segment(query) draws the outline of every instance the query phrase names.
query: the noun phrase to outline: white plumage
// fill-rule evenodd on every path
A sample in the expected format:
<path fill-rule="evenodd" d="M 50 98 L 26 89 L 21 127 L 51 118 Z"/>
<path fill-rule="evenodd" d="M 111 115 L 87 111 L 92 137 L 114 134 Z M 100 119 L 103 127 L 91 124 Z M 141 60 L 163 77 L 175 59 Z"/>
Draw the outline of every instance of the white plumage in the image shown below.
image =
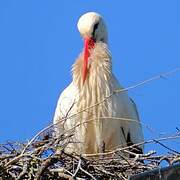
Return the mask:
<path fill-rule="evenodd" d="M 66 149 L 69 151 L 74 151 L 78 153 L 97 153 L 112 150 L 118 146 L 124 147 L 130 145 L 138 143 L 143 141 L 143 137 L 142 128 L 140 123 L 136 106 L 132 100 L 128 96 L 126 92 L 117 93 L 113 95 L 105 100 L 103 100 L 115 90 L 122 88 L 113 74 L 111 64 L 111 57 L 107 43 L 107 30 L 104 22 L 102 18 L 98 13 L 90 12 L 85 14 L 79 19 L 78 28 L 82 36 L 85 40 L 85 47 L 84 50 L 76 61 L 72 68 L 73 80 L 71 84 L 63 91 L 59 98 L 54 117 L 54 124 L 56 124 L 56 134 L 57 136 L 71 130 L 76 126 L 72 140 L 77 143 L 70 143 Z M 136 152 L 143 152 L 143 146 L 140 146 Z M 93 41 L 91 41 L 86 44 L 86 39 Z M 64 118 L 65 118 L 64 122 L 59 122 Z M 86 45 L 89 45 L 87 50 Z M 100 101 L 101 103 L 97 105 Z"/>

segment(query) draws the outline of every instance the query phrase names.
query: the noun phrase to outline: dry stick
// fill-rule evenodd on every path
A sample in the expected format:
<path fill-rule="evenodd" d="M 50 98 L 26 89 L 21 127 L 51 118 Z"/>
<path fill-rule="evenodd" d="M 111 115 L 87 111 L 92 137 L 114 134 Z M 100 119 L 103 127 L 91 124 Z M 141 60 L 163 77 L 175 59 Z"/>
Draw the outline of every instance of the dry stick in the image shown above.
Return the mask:
<path fill-rule="evenodd" d="M 21 173 L 20 173 L 16 179 L 17 180 L 19 180 L 24 176 L 28 169 L 28 164 L 26 163 L 23 167 L 23 169 Z"/>
<path fill-rule="evenodd" d="M 174 159 L 171 163 L 172 164 L 179 162 L 180 162 L 180 157 L 178 157 Z"/>
<path fill-rule="evenodd" d="M 174 73 L 180 71 L 180 67 L 175 69 L 174 69 L 166 73 L 161 73 L 163 74 L 158 75 L 146 80 L 134 85 L 128 87 L 123 89 L 119 89 L 115 90 L 107 96 L 102 100 L 100 102 L 96 103 L 95 104 L 83 109 L 83 110 L 80 111 L 74 114 L 69 116 L 69 117 L 64 118 L 59 122 L 55 123 L 57 124 L 50 125 L 50 127 L 49 128 L 53 126 L 53 125 L 57 125 L 58 124 L 64 120 L 68 118 L 71 118 L 87 110 L 97 106 L 101 104 L 109 98 L 116 93 L 120 93 L 133 89 L 148 83 L 155 80 L 165 77 L 169 76 Z M 42 131 L 44 132 L 46 129 L 45 127 Z M 48 130 L 48 127 L 47 128 Z"/>
<path fill-rule="evenodd" d="M 171 75 L 172 74 L 176 73 L 176 72 L 180 71 L 180 67 L 176 68 L 172 70 L 165 73 L 160 74 L 144 81 L 139 83 L 135 85 L 130 86 L 127 88 L 120 90 L 122 89 L 118 90 L 115 90 L 116 93 L 130 90 L 138 87 L 148 83 L 152 81 L 157 80 L 161 78 L 165 78 Z"/>
<path fill-rule="evenodd" d="M 27 144 L 24 148 L 21 153 L 21 155 L 24 154 L 24 153 L 27 149 L 37 137 L 38 137 L 44 132 L 54 126 L 56 124 L 52 124 L 44 128 L 35 135 Z M 60 122 L 57 123 L 59 123 L 63 121 L 62 119 Z"/>
<path fill-rule="evenodd" d="M 145 169 L 143 168 L 149 169 L 147 168 L 151 169 L 151 167 L 153 168 L 156 166 L 151 165 L 153 166 L 149 166 L 148 167 L 141 165 L 139 166 L 137 163 L 137 167 L 136 167 L 136 163 L 135 165 L 133 161 L 132 163 L 134 164 L 131 166 L 129 166 L 125 169 L 128 169 L 132 167 L 134 168 L 134 167 L 140 169 Z M 111 174 L 111 176 L 109 173 L 109 177 L 113 176 L 113 178 L 115 174 Z M 104 167 L 105 169 L 104 170 L 108 167 L 105 165 Z M 160 158 L 161 160 L 163 159 L 161 158 Z M 108 165 L 108 160 L 107 163 Z M 96 163 L 98 163 L 97 161 Z M 119 161 L 118 160 L 118 162 L 119 162 Z M 87 169 L 86 168 L 86 170 L 87 170 Z M 126 172 L 126 174 L 127 174 L 127 173 Z M 69 177 L 70 179 L 70 176 Z M 77 179 L 78 179 L 78 178 L 77 177 Z"/>
<path fill-rule="evenodd" d="M 128 150 L 125 150 L 123 151 L 131 155 L 135 156 L 136 159 L 137 155 L 141 155 L 139 154 L 137 154 Z"/>
<path fill-rule="evenodd" d="M 164 137 L 166 138 L 152 139 L 148 141 L 144 141 L 136 144 L 133 144 L 133 145 L 118 149 L 117 151 L 121 150 L 120 151 L 126 150 L 130 148 L 144 144 L 150 143 L 154 141 L 160 141 L 169 139 L 169 137 Z M 89 120 L 78 124 L 72 128 L 66 131 L 65 133 L 68 133 L 66 132 L 71 131 L 81 125 L 86 123 L 93 122 L 94 122 L 94 118 L 93 118 Z M 139 123 L 142 124 L 138 121 L 133 119 L 126 118 L 122 118 L 108 117 L 99 117 L 102 118 L 114 118 L 120 120 L 130 121 Z M 111 152 L 115 152 L 113 151 L 105 153 L 91 154 L 83 154 L 87 157 L 97 155 L 97 156 L 102 155 L 112 154 Z M 179 138 L 180 136 L 170 136 L 171 139 L 174 139 L 174 137 Z M 177 152 L 176 152 L 176 153 L 180 154 Z"/>
<path fill-rule="evenodd" d="M 177 151 L 171 148 L 170 148 L 162 143 L 156 140 L 154 140 L 154 141 L 162 146 L 167 149 L 175 153 L 180 155 L 180 153 Z"/>
<path fill-rule="evenodd" d="M 4 145 L 2 145 L 2 147 L 11 153 L 13 151 L 10 149 Z M 4 152 L 5 152 L 5 151 L 4 150 Z"/>
<path fill-rule="evenodd" d="M 21 159 L 23 157 L 35 158 L 35 157 L 29 154 L 21 154 L 17 156 L 5 164 L 4 166 L 7 167 L 12 164 L 18 161 L 20 160 L 18 159 Z M 37 156 L 36 159 L 39 159 Z"/>
<path fill-rule="evenodd" d="M 160 78 L 170 76 L 170 75 L 175 73 L 179 71 L 180 71 L 180 67 L 176 68 L 166 73 L 161 73 L 163 74 L 158 75 L 146 80 L 139 83 L 135 85 L 133 85 L 123 89 L 115 90 L 102 100 L 100 102 L 96 103 L 95 104 L 84 109 L 68 117 L 64 118 L 60 121 L 55 124 L 52 124 L 46 127 L 39 132 L 30 140 L 22 151 L 21 154 L 23 154 L 33 141 L 41 134 L 55 125 L 56 125 L 68 118 L 71 118 L 89 109 L 99 105 L 101 104 L 116 93 L 121 93 L 138 87 L 148 83 L 152 81 L 160 79 Z"/>
<path fill-rule="evenodd" d="M 129 180 L 126 178 L 122 175 L 119 176 L 124 180 Z"/>
<path fill-rule="evenodd" d="M 43 173 L 48 167 L 56 162 L 56 160 L 55 162 L 53 158 L 47 158 L 47 159 L 43 161 L 39 169 L 38 170 L 37 175 L 36 173 L 36 178 L 37 180 L 41 179 L 41 177 Z"/>
<path fill-rule="evenodd" d="M 142 156 L 146 157 L 150 157 L 152 155 L 156 154 L 156 151 L 152 150 L 147 153 L 142 155 Z"/>
<path fill-rule="evenodd" d="M 146 80 L 134 85 L 128 87 L 123 89 L 119 89 L 115 90 L 107 96 L 102 100 L 100 102 L 96 103 L 95 104 L 84 109 L 68 117 L 69 118 L 73 117 L 89 109 L 99 105 L 100 104 L 101 104 L 109 98 L 116 93 L 120 93 L 133 89 L 148 83 L 155 80 L 165 77 L 170 76 L 170 75 L 175 73 L 179 71 L 180 71 L 180 67 L 176 68 L 168 72 L 160 74 L 161 75 L 158 75 Z"/>
<path fill-rule="evenodd" d="M 133 147 L 138 146 L 145 144 L 148 144 L 154 142 L 154 139 L 150 139 L 150 140 L 145 141 L 131 145 L 132 146 L 127 146 L 122 148 L 118 148 L 112 151 L 104 153 L 88 154 L 82 154 L 82 157 L 90 157 L 97 156 L 106 155 L 110 155 L 119 151 L 127 150 L 128 149 Z M 162 141 L 167 140 L 176 139 L 180 138 L 180 135 L 176 135 L 178 136 L 172 136 L 166 137 L 155 139 L 157 141 Z"/>
<path fill-rule="evenodd" d="M 27 149 L 32 143 L 33 142 L 37 139 L 35 138 L 38 138 L 40 135 L 41 134 L 52 127 L 63 121 L 64 119 L 59 122 L 55 124 L 52 124 L 44 128 L 35 135 L 27 144 L 23 150 L 22 150 L 21 154 L 22 156 Z M 95 119 L 93 119 L 82 123 L 80 123 L 74 127 L 65 132 L 66 134 L 69 130 L 70 131 L 81 125 L 85 123 L 87 123 L 94 120 Z"/>
<path fill-rule="evenodd" d="M 95 167 L 95 169 L 102 172 L 107 175 L 112 176 L 114 177 L 115 175 L 110 172 L 109 172 L 104 169 L 97 167 Z"/>
<path fill-rule="evenodd" d="M 50 172 L 54 172 L 63 173 L 68 173 L 69 175 L 73 176 L 73 174 L 71 172 L 64 168 L 57 168 L 55 169 L 50 169 Z"/>
<path fill-rule="evenodd" d="M 119 120 L 124 121 L 128 122 L 126 121 L 134 122 L 138 124 L 141 124 L 142 125 L 151 131 L 156 131 L 148 125 L 143 122 L 136 119 L 130 118 L 116 117 L 112 117 L 114 116 L 110 117 L 105 116 L 103 117 L 99 117 L 96 119 L 106 119 Z"/>
<path fill-rule="evenodd" d="M 65 132 L 64 133 L 64 134 L 68 133 L 68 132 L 73 130 L 79 126 L 87 123 L 94 122 L 92 123 L 97 123 L 99 122 L 95 120 L 98 119 L 96 120 L 101 119 L 112 119 L 126 121 L 137 122 L 135 123 L 141 124 L 145 126 L 148 126 L 146 124 L 134 119 L 126 118 L 111 117 L 98 117 L 96 118 L 92 118 L 88 120 L 77 124 L 73 127 L 69 129 Z"/>
<path fill-rule="evenodd" d="M 63 129 L 65 124 L 65 123 L 68 118 L 68 115 L 73 107 L 75 103 L 74 101 L 72 105 L 71 105 L 64 118 L 63 125 Z"/>
<path fill-rule="evenodd" d="M 133 89 L 148 83 L 155 80 L 165 77 L 170 76 L 170 75 L 179 71 L 180 71 L 180 67 L 177 68 L 172 70 L 166 73 L 161 73 L 163 74 L 158 75 L 146 80 L 139 83 L 135 85 L 133 85 L 123 89 L 119 89 L 115 90 L 109 95 L 99 102 L 94 104 L 94 105 L 88 107 L 74 114 L 69 116 L 70 117 L 65 117 L 67 118 L 71 118 L 89 109 L 97 106 L 101 104 L 105 101 L 112 96 L 117 93 L 120 93 Z"/>
<path fill-rule="evenodd" d="M 75 178 L 79 170 L 80 170 L 81 162 L 82 161 L 80 157 L 78 164 L 78 165 L 72 177 Z"/>
<path fill-rule="evenodd" d="M 127 118 L 123 118 L 109 117 L 98 117 L 100 118 L 104 119 L 103 118 L 109 119 L 107 118 L 113 118 L 119 120 L 130 121 L 138 123 L 143 125 L 145 125 L 140 122 L 134 119 Z M 81 125 L 86 124 L 84 123 L 94 122 L 95 118 L 93 118 L 89 120 L 78 124 L 72 128 L 67 130 L 65 133 L 69 133 L 67 132 L 71 131 Z M 129 163 L 127 159 L 121 155 L 121 157 Z M 134 154 L 132 155 L 137 155 L 135 154 Z M 131 153 L 130 151 L 129 153 Z"/>
<path fill-rule="evenodd" d="M 82 161 L 80 157 L 77 168 L 76 169 L 76 170 L 72 176 L 72 178 L 75 178 L 79 170 L 83 171 L 85 174 L 89 175 L 92 179 L 96 180 L 96 179 L 93 175 L 89 173 L 81 167 L 81 163 Z M 70 154 L 64 153 L 67 155 L 68 155 Z M 72 155 L 71 156 L 72 158 Z M 74 158 L 74 157 L 73 156 L 73 158 Z"/>
<path fill-rule="evenodd" d="M 89 176 L 94 180 L 97 180 L 94 176 L 85 170 L 80 166 L 80 170 L 82 171 Z"/>
<path fill-rule="evenodd" d="M 68 132 L 73 130 L 77 128 L 77 127 L 87 123 L 93 122 L 94 123 L 98 122 L 97 123 L 99 122 L 95 120 L 102 119 L 112 119 L 124 121 L 129 121 L 134 122 L 140 124 L 144 126 L 152 131 L 152 128 L 148 127 L 148 125 L 135 119 L 130 118 L 126 118 L 114 117 L 110 117 L 104 116 L 106 117 L 102 117 L 92 118 L 88 120 L 75 125 L 75 126 L 71 128 L 64 132 L 64 134 L 68 133 Z M 55 125 L 58 123 L 54 124 Z"/>
<path fill-rule="evenodd" d="M 167 165 L 172 165 L 169 163 L 171 163 L 169 159 L 170 158 L 163 156 L 165 157 L 163 157 L 159 160 L 158 165 L 159 166 L 162 161 L 165 161 L 169 164 Z"/>
<path fill-rule="evenodd" d="M 12 153 L 13 151 L 17 153 L 16 149 L 14 148 L 11 142 L 7 141 L 7 145 L 11 148 L 10 152 Z M 6 146 L 6 148 L 7 148 L 7 147 Z"/>
<path fill-rule="evenodd" d="M 71 176 L 63 173 L 58 173 L 58 175 L 60 178 L 67 179 L 71 180 L 73 178 Z"/>

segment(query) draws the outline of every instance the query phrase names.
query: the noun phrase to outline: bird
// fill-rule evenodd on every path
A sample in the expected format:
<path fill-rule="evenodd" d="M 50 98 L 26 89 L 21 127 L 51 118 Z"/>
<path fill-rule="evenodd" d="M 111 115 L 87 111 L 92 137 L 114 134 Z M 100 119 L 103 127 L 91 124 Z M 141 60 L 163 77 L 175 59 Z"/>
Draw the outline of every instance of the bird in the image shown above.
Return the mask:
<path fill-rule="evenodd" d="M 112 71 L 112 57 L 108 45 L 108 34 L 107 27 L 103 18 L 101 15 L 95 12 L 87 12 L 80 17 L 77 24 L 77 27 L 84 42 L 84 46 L 82 51 L 72 67 L 72 81 L 69 86 L 67 86 L 61 94 L 58 100 L 53 120 L 55 127 L 55 131 L 56 137 L 72 132 L 74 134 L 65 149 L 67 152 L 75 152 L 81 154 L 86 154 L 101 153 L 111 151 L 119 147 L 127 147 L 144 141 L 142 127 L 136 105 L 118 81 Z M 132 149 L 131 150 L 138 154 L 143 153 L 143 144 Z M 120 92 L 114 93 L 116 89 L 121 91 Z"/>

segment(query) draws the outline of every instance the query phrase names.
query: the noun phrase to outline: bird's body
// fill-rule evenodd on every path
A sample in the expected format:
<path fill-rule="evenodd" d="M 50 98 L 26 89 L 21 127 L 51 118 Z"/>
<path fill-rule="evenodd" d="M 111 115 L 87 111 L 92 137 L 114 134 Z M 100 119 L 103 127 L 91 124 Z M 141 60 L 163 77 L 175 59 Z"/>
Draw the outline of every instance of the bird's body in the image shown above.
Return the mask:
<path fill-rule="evenodd" d="M 141 127 L 136 107 L 133 101 L 130 99 L 125 91 L 113 94 L 112 96 L 108 97 L 111 94 L 116 90 L 123 89 L 118 82 L 112 72 L 111 57 L 106 40 L 106 37 L 101 37 L 104 41 L 96 41 L 88 52 L 89 54 L 87 64 L 86 64 L 88 71 L 84 71 L 85 48 L 73 66 L 72 70 L 73 76 L 73 81 L 62 93 L 58 101 L 54 118 L 54 123 L 57 124 L 56 130 L 56 134 L 59 135 L 68 131 L 74 130 L 74 135 L 72 138 L 75 143 L 70 143 L 67 147 L 67 151 L 74 151 L 80 153 L 95 153 L 112 150 L 119 146 L 123 147 L 143 141 L 142 127 Z M 143 150 L 142 145 L 139 149 Z M 60 122 L 64 117 L 64 121 Z"/>

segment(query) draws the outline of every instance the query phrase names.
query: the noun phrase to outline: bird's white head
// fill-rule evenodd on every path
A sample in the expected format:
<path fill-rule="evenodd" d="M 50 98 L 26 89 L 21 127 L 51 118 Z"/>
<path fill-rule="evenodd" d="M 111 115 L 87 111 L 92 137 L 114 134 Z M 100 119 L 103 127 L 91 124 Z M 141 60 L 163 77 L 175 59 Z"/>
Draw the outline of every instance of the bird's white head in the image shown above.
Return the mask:
<path fill-rule="evenodd" d="M 77 26 L 79 31 L 81 35 L 84 39 L 87 38 L 91 38 L 96 42 L 103 41 L 101 42 L 107 43 L 107 31 L 105 23 L 102 17 L 98 13 L 92 12 L 88 12 L 80 17 Z"/>
<path fill-rule="evenodd" d="M 88 12 L 80 17 L 77 26 L 79 31 L 84 40 L 84 54 L 83 73 L 83 84 L 85 80 L 87 75 L 88 69 L 88 59 L 90 55 L 90 50 L 94 48 L 95 44 L 95 43 L 100 42 L 107 43 L 108 38 L 107 31 L 105 23 L 103 19 L 98 13 L 92 12 Z"/>

